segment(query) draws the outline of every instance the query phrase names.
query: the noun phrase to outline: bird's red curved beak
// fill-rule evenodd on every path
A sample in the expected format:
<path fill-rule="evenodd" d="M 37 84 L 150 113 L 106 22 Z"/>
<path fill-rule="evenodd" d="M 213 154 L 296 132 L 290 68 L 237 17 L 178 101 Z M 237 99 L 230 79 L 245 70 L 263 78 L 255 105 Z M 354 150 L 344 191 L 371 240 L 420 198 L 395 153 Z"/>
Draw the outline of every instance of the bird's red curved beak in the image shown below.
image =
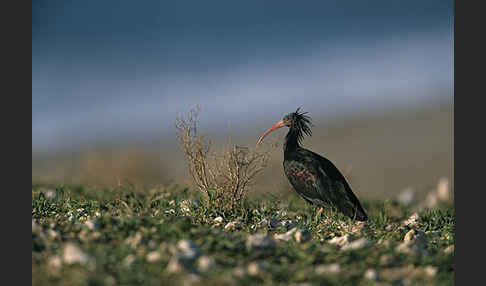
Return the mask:
<path fill-rule="evenodd" d="M 281 120 L 278 122 L 265 132 L 259 139 L 257 143 L 257 145 L 261 144 L 261 143 L 266 135 L 267 135 L 273 131 L 284 126 L 284 122 Z"/>

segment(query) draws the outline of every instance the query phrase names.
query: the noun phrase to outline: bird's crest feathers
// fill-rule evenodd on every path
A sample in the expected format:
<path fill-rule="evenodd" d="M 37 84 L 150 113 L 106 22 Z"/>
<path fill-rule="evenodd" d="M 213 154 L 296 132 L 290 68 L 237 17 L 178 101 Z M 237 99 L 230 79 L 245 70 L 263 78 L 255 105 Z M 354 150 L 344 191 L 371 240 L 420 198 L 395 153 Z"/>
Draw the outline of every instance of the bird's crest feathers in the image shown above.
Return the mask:
<path fill-rule="evenodd" d="M 309 112 L 301 112 L 301 107 L 299 107 L 295 112 L 291 113 L 288 115 L 292 122 L 291 129 L 296 137 L 297 137 L 297 141 L 299 144 L 303 140 L 304 134 L 309 135 L 307 136 L 312 136 L 312 131 L 310 127 L 313 126 L 311 120 L 310 116 L 306 115 Z"/>

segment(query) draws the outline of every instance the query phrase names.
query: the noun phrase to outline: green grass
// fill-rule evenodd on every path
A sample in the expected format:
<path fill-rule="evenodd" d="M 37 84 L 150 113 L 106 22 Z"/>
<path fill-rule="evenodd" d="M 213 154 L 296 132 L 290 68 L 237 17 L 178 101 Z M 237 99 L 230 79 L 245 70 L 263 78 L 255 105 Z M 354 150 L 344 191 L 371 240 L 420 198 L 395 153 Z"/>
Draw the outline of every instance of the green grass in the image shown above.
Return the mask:
<path fill-rule="evenodd" d="M 394 248 L 402 242 L 409 229 L 401 225 L 414 212 L 413 206 L 405 207 L 389 201 L 363 201 L 363 205 L 368 212 L 370 220 L 361 226 L 337 213 L 328 213 L 320 218 L 316 216 L 316 210 L 297 197 L 292 197 L 285 201 L 263 198 L 246 201 L 241 208 L 232 212 L 223 212 L 214 206 L 208 207 L 198 193 L 179 187 L 139 190 L 132 185 L 111 190 L 95 190 L 84 187 L 58 186 L 35 186 L 32 192 L 32 218 L 33 222 L 32 241 L 32 285 L 185 285 L 191 282 L 195 285 L 273 285 L 277 284 L 336 285 L 393 285 L 397 284 L 420 285 L 454 285 L 453 252 L 444 252 L 446 248 L 454 244 L 454 210 L 451 204 L 420 212 L 418 222 L 413 228 L 425 232 L 427 237 L 426 254 L 401 253 Z M 286 226 L 257 225 L 265 218 L 269 219 L 298 221 L 298 228 L 310 230 L 312 237 L 309 241 L 300 243 L 293 238 L 288 241 L 277 240 L 275 248 L 251 249 L 246 244 L 249 236 L 258 233 L 272 235 L 289 231 Z M 187 262 L 181 271 L 171 272 L 168 266 L 177 256 L 176 243 L 185 239 L 192 241 L 199 250 L 199 256 L 209 257 L 214 263 L 208 270 L 197 268 L 197 260 Z M 365 238 L 372 242 L 368 245 L 355 250 L 342 250 L 328 240 L 350 233 L 356 238 Z M 70 264 L 62 262 L 64 249 L 70 243 L 77 245 L 88 258 L 85 262 Z M 341 271 L 335 273 L 326 273 L 321 270 L 323 266 L 338 263 Z M 378 275 L 378 281 L 372 281 L 364 277 L 367 269 L 374 269 Z M 230 221 L 238 221 L 242 223 L 240 228 L 225 231 L 224 226 Z M 254 261 L 263 266 L 255 273 L 246 270 Z M 157 252 L 161 255 L 157 261 L 147 262 L 148 254 Z M 221 215 L 223 222 L 218 225 L 213 220 Z M 427 275 L 425 269 L 435 269 L 435 274 Z M 61 261 L 60 265 L 52 265 L 55 260 Z"/>

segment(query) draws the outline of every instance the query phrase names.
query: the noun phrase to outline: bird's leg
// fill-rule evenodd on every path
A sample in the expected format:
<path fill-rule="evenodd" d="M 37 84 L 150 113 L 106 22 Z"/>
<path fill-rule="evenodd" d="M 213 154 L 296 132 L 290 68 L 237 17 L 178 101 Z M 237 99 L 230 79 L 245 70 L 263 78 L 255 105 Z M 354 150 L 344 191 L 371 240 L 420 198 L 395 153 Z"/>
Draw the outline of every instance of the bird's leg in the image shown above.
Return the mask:
<path fill-rule="evenodd" d="M 323 210 L 323 207 L 320 207 L 316 214 L 316 215 L 318 218 L 321 214 Z"/>

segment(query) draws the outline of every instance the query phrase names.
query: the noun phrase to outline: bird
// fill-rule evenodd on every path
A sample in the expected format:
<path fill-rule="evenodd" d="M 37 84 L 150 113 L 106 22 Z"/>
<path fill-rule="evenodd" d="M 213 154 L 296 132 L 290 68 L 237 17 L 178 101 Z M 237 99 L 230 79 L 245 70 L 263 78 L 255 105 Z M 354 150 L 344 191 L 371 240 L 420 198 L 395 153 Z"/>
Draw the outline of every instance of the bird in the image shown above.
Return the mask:
<path fill-rule="evenodd" d="M 285 174 L 289 182 L 297 193 L 306 201 L 312 205 L 316 205 L 320 208 L 316 214 L 320 216 L 324 208 L 336 210 L 353 219 L 360 221 L 366 221 L 368 217 L 365 211 L 343 175 L 330 160 L 300 146 L 305 135 L 312 136 L 311 124 L 311 119 L 307 112 L 301 112 L 300 106 L 296 111 L 288 114 L 261 135 L 257 142 L 257 146 L 261 144 L 266 136 L 270 133 L 282 127 L 288 127 L 289 129 L 285 138 L 284 149 L 284 158 L 283 165 Z"/>

